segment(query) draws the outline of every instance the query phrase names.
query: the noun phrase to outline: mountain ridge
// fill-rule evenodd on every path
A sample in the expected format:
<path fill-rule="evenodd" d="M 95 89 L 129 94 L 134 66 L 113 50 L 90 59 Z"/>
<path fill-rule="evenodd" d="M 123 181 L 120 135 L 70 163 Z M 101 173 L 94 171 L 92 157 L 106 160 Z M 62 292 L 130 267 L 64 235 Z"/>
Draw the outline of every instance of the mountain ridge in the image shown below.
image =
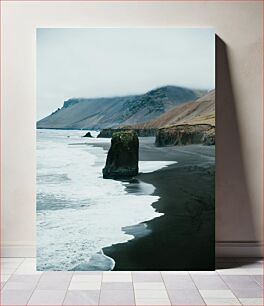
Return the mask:
<path fill-rule="evenodd" d="M 158 117 L 174 107 L 174 106 L 195 100 L 208 91 L 193 89 L 177 86 L 169 85 L 153 89 L 141 95 L 132 95 L 116 97 L 89 98 L 72 98 L 65 101 L 62 107 L 58 109 L 48 116 L 42 119 L 37 122 L 37 128 L 58 129 L 94 129 L 111 128 L 123 125 L 132 125 L 149 121 Z"/>
<path fill-rule="evenodd" d="M 154 129 L 183 124 L 209 124 L 215 127 L 215 90 L 211 90 L 203 96 L 194 101 L 180 104 L 174 107 L 168 111 L 156 118 L 152 120 L 148 121 L 144 123 L 128 126 L 120 126 L 120 128 L 148 129 Z"/>

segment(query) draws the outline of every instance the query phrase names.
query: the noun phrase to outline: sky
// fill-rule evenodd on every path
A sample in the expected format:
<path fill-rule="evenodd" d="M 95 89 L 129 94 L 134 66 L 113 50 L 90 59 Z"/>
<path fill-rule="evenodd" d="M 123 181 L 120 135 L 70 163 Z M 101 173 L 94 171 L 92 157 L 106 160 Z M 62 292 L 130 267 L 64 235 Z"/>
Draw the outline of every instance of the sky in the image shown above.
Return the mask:
<path fill-rule="evenodd" d="M 174 85 L 198 89 L 213 89 L 215 85 L 215 57 L 214 28 L 208 28 L 75 28 L 38 28 L 37 33 L 37 120 L 45 117 L 58 108 L 62 106 L 64 101 L 70 98 L 79 97 L 91 98 L 98 97 L 109 97 L 144 93 L 155 88 L 167 85 Z"/>

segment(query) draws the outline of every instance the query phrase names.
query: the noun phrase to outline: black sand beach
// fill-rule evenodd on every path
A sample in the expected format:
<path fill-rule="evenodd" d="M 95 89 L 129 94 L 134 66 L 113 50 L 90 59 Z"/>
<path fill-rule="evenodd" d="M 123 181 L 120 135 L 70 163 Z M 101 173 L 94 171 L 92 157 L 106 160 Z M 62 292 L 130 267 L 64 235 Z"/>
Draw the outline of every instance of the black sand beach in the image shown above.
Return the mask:
<path fill-rule="evenodd" d="M 163 147 L 155 147 L 153 137 L 140 138 L 140 160 L 157 161 L 177 161 L 177 163 L 151 173 L 139 174 L 136 180 L 152 184 L 156 189 L 153 195 L 157 195 L 161 198 L 152 205 L 157 211 L 165 215 L 146 222 L 142 225 L 123 229 L 128 233 L 132 234 L 135 238 L 125 243 L 104 248 L 104 253 L 115 260 L 115 270 L 215 270 L 215 262 L 214 210 L 215 166 L 215 146 L 196 145 Z M 108 149 L 109 145 L 98 145 Z M 127 186 L 129 192 L 133 184 Z M 144 230 L 146 225 L 148 231 Z"/>

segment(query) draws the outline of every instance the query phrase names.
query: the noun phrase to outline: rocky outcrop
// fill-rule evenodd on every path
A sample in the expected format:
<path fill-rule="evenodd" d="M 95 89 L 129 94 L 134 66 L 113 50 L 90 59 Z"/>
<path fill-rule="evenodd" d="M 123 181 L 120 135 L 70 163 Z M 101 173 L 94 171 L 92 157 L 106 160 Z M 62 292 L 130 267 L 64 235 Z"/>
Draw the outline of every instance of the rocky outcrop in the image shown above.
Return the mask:
<path fill-rule="evenodd" d="M 158 146 L 181 145 L 195 144 L 215 145 L 215 127 L 211 125 L 207 124 L 202 124 L 190 125 L 187 124 L 183 125 L 178 125 L 162 128 L 157 132 L 155 143 L 157 147 Z"/>
<path fill-rule="evenodd" d="M 82 137 L 86 137 L 93 138 L 93 137 L 90 132 L 88 132 Z"/>
<path fill-rule="evenodd" d="M 212 129 L 208 130 L 204 135 L 203 144 L 206 145 L 215 145 L 215 128 L 213 125 Z"/>
<path fill-rule="evenodd" d="M 108 128 L 101 130 L 99 134 L 98 133 L 97 138 L 112 138 L 113 134 L 113 133 L 117 132 L 128 131 L 125 129 L 126 130 L 122 129 L 117 129 Z"/>
<path fill-rule="evenodd" d="M 113 133 L 111 142 L 111 146 L 108 153 L 105 167 L 103 170 L 103 178 L 109 179 L 119 179 L 132 177 L 138 174 L 138 166 L 139 144 L 138 137 L 136 133 L 132 131 L 127 131 L 117 132 Z"/>
<path fill-rule="evenodd" d="M 131 131 L 131 130 L 135 132 L 138 136 L 139 137 L 144 137 L 155 136 L 157 132 L 157 129 L 153 128 L 154 129 L 138 129 L 124 128 L 120 128 L 114 129 L 108 128 L 110 129 L 104 129 L 98 134 L 97 138 L 111 138 L 113 134 L 114 133 L 118 132 Z"/>

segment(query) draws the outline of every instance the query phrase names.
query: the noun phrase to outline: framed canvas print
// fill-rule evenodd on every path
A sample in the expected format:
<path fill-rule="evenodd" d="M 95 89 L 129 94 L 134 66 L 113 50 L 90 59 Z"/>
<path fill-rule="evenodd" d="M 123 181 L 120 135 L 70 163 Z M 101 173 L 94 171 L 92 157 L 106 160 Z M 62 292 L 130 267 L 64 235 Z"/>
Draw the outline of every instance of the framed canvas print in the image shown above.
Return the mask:
<path fill-rule="evenodd" d="M 37 229 L 37 269 L 58 271 L 163 270 L 214 270 L 215 248 L 215 45 L 215 34 L 212 28 L 39 28 L 36 33 L 37 47 L 37 191 L 36 199 Z"/>

